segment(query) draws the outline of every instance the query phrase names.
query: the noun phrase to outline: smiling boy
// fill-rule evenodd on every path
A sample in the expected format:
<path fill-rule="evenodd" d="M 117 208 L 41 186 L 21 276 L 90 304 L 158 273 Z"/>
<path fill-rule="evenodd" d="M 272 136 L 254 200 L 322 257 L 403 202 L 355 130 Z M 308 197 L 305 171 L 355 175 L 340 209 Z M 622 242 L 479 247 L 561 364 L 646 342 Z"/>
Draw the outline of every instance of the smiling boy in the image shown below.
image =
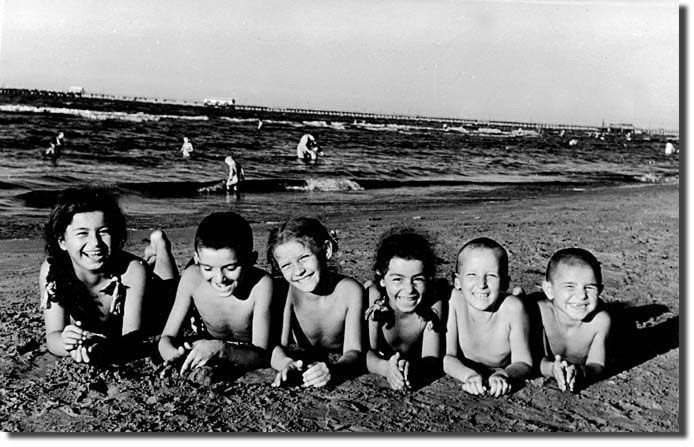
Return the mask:
<path fill-rule="evenodd" d="M 558 251 L 550 258 L 542 288 L 547 298 L 537 302 L 542 317 L 544 354 L 539 366 L 543 376 L 556 379 L 560 389 L 574 391 L 576 385 L 594 380 L 601 375 L 605 367 L 607 338 L 609 334 L 611 322 L 609 314 L 602 307 L 599 297 L 603 288 L 600 264 L 594 256 L 586 250 L 578 248 L 567 248 Z"/>
<path fill-rule="evenodd" d="M 173 307 L 159 343 L 159 352 L 165 361 L 170 362 L 182 356 L 189 350 L 180 372 L 206 365 L 211 359 L 222 360 L 238 366 L 250 368 L 260 367 L 269 360 L 267 351 L 270 346 L 270 307 L 273 288 L 270 276 L 264 271 L 254 266 L 257 256 L 253 249 L 253 235 L 249 224 L 240 216 L 232 212 L 222 212 L 209 215 L 200 224 L 196 233 L 194 247 L 194 263 L 189 265 L 182 274 Z M 192 305 L 199 314 L 206 333 L 205 337 L 183 345 L 178 339 L 181 328 Z"/>
<path fill-rule="evenodd" d="M 495 397 L 510 393 L 513 381 L 523 379 L 532 372 L 532 357 L 529 344 L 529 321 L 522 302 L 516 296 L 505 294 L 509 284 L 507 251 L 499 244 L 488 238 L 477 238 L 465 244 L 459 251 L 453 289 L 450 300 L 446 340 L 446 353 L 443 364 L 445 373 L 461 381 L 465 392 L 476 395 L 487 393 Z"/>

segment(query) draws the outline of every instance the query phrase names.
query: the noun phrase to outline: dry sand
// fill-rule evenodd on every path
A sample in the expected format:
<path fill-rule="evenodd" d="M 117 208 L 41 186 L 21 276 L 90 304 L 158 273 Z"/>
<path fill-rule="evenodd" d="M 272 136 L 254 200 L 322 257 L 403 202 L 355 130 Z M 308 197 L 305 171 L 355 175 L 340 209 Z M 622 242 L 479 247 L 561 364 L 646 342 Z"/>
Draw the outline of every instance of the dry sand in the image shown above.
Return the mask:
<path fill-rule="evenodd" d="M 392 392 L 382 378 L 368 374 L 326 389 L 271 388 L 272 369 L 264 369 L 241 376 L 195 381 L 177 377 L 158 378 L 159 365 L 147 358 L 122 366 L 99 369 L 51 356 L 46 349 L 36 279 L 42 256 L 41 240 L 1 240 L 0 279 L 0 350 L 0 429 L 11 432 L 78 431 L 306 431 L 401 432 L 405 431 L 468 432 L 676 432 L 680 430 L 679 267 L 680 256 L 679 185 L 652 185 L 573 192 L 510 202 L 419 209 L 401 212 L 325 217 L 326 225 L 339 231 L 340 242 L 339 263 L 343 272 L 363 280 L 369 277 L 372 255 L 378 236 L 392 225 L 409 225 L 424 229 L 435 239 L 442 263 L 439 276 L 450 278 L 455 251 L 464 240 L 484 234 L 504 244 L 509 250 L 512 286 L 519 285 L 530 291 L 538 290 L 549 255 L 559 248 L 576 245 L 590 249 L 603 264 L 606 287 L 603 297 L 614 314 L 621 343 L 613 353 L 615 366 L 605 379 L 573 395 L 560 392 L 554 383 L 535 378 L 511 395 L 497 399 L 465 395 L 457 382 L 445 376 L 411 392 Z M 168 229 L 180 264 L 187 259 L 193 228 Z M 262 254 L 269 224 L 254 224 L 257 246 Z M 138 233 L 131 239 L 139 243 L 145 233 Z"/>

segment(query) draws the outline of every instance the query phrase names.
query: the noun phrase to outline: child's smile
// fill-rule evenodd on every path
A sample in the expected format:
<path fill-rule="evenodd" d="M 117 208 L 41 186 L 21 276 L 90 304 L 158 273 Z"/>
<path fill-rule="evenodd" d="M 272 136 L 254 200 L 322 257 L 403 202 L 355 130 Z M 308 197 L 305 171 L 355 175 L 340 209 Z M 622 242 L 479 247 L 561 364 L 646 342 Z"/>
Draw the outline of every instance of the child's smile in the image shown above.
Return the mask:
<path fill-rule="evenodd" d="M 275 258 L 285 279 L 300 290 L 309 293 L 313 292 L 319 286 L 322 270 L 320 260 L 316 254 L 311 251 L 309 247 L 295 240 L 291 240 L 277 246 L 274 251 Z"/>
<path fill-rule="evenodd" d="M 426 289 L 426 279 L 424 273 L 424 266 L 421 260 L 404 259 L 397 257 L 393 257 L 389 262 L 388 269 L 380 283 L 385 288 L 391 307 L 394 309 L 404 313 L 409 313 L 414 311 L 421 301 Z"/>
<path fill-rule="evenodd" d="M 243 267 L 236 255 L 235 250 L 227 248 L 217 249 L 209 248 L 204 246 L 199 248 L 195 255 L 201 274 L 204 279 L 217 294 L 222 297 L 227 297 L 232 296 L 237 287 L 243 272 Z"/>
<path fill-rule="evenodd" d="M 92 211 L 94 212 L 76 213 L 68 226 L 60 243 L 60 247 L 68 254 L 75 268 L 87 271 L 97 271 L 103 268 L 110 255 L 112 238 L 110 231 L 105 221 L 104 213 L 100 211 Z"/>
<path fill-rule="evenodd" d="M 552 276 L 552 280 L 545 289 L 548 298 L 552 300 L 556 308 L 565 315 L 574 320 L 582 320 L 594 311 L 597 307 L 600 290 L 600 286 L 591 267 L 587 265 L 570 265 L 562 263 L 558 265 L 556 270 Z"/>
<path fill-rule="evenodd" d="M 462 291 L 462 293 L 469 305 L 479 310 L 487 310 L 496 302 L 500 295 L 502 281 L 498 256 L 493 250 L 482 248 L 474 248 L 465 250 L 461 254 L 459 273 L 456 273 L 455 286 Z"/>

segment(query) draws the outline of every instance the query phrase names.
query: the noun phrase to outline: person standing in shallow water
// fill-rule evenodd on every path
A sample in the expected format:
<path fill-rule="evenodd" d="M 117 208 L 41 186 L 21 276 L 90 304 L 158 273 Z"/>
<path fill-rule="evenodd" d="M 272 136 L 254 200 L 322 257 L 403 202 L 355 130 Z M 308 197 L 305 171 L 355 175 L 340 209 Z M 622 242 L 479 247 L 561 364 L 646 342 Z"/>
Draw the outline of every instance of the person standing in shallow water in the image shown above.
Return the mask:
<path fill-rule="evenodd" d="M 194 149 L 192 144 L 188 138 L 189 137 L 183 137 L 183 143 L 180 150 L 181 150 L 182 156 L 185 158 L 189 158 Z"/>
<path fill-rule="evenodd" d="M 225 158 L 225 162 L 229 168 L 228 178 L 226 182 L 226 188 L 227 192 L 234 192 L 238 198 L 239 193 L 239 189 L 241 182 L 245 179 L 245 174 L 243 169 L 239 163 L 233 158 L 233 153 Z"/>

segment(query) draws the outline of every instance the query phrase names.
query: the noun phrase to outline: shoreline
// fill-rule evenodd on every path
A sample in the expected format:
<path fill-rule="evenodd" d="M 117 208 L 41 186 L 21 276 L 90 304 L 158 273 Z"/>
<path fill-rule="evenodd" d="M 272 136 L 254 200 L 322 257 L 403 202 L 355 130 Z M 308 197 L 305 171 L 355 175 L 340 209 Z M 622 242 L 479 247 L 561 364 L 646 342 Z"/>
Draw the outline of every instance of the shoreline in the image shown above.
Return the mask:
<path fill-rule="evenodd" d="M 362 281 L 370 278 L 373 253 L 379 236 L 393 225 L 409 225 L 430 235 L 441 260 L 437 276 L 450 280 L 456 251 L 467 240 L 484 234 L 498 241 L 508 249 L 511 287 L 522 286 L 529 294 L 541 282 L 548 257 L 557 249 L 575 245 L 591 250 L 602 264 L 606 290 L 601 296 L 617 314 L 619 335 L 629 340 L 629 349 L 614 354 L 616 366 L 606 378 L 575 395 L 562 394 L 553 383 L 536 378 L 510 396 L 497 399 L 464 395 L 457 382 L 445 376 L 422 388 L 406 394 L 391 391 L 382 378 L 367 374 L 332 388 L 312 390 L 269 388 L 272 371 L 265 368 L 217 385 L 199 385 L 180 379 L 159 380 L 152 365 L 144 364 L 140 370 L 125 366 L 101 372 L 46 353 L 36 278 L 43 255 L 41 238 L 0 240 L 0 248 L 6 255 L 0 262 L 0 303 L 3 316 L 0 344 L 5 348 L 0 364 L 0 418 L 3 431 L 100 431 L 107 430 L 162 431 L 365 431 L 388 432 L 417 431 L 456 432 L 646 432 L 669 433 L 681 431 L 679 327 L 680 192 L 679 183 L 571 191 L 496 202 L 455 204 L 455 200 L 437 206 L 412 205 L 406 209 L 367 209 L 326 214 L 320 221 L 338 232 L 339 246 L 336 262 L 342 272 Z M 190 256 L 194 226 L 164 227 L 172 242 L 179 269 Z M 268 231 L 276 222 L 252 223 L 260 267 L 267 269 L 265 246 Z M 147 230 L 132 232 L 128 249 L 140 256 Z"/>

